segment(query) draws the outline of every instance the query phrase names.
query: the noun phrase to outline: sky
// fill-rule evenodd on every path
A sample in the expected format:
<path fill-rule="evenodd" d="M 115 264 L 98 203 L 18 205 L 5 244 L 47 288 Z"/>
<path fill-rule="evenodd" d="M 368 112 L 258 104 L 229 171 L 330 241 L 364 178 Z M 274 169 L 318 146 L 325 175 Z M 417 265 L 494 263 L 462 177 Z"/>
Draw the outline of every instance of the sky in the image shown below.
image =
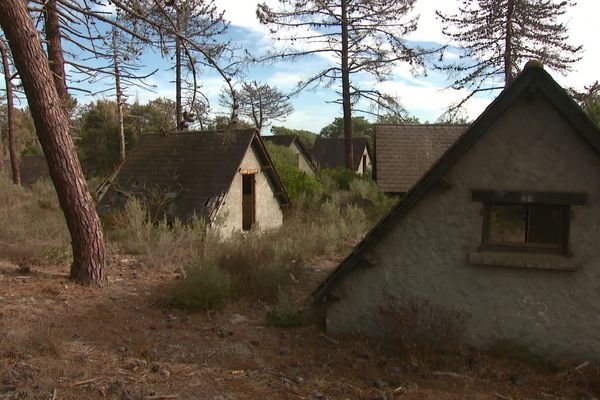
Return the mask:
<path fill-rule="evenodd" d="M 416 116 L 422 121 L 434 122 L 443 112 L 448 105 L 462 98 L 466 93 L 448 89 L 449 82 L 444 75 L 435 71 L 428 71 L 427 76 L 413 76 L 406 66 L 399 66 L 394 73 L 393 79 L 379 86 L 385 91 L 398 96 L 402 104 L 409 114 Z M 599 79 L 598 66 L 600 62 L 600 47 L 596 41 L 600 31 L 597 27 L 596 16 L 600 14 L 600 0 L 579 0 L 575 7 L 571 8 L 566 16 L 565 21 L 568 25 L 571 43 L 583 45 L 583 59 L 573 66 L 573 71 L 564 76 L 554 71 L 549 72 L 564 87 L 582 88 Z M 297 129 L 307 129 L 317 132 L 336 117 L 341 116 L 341 106 L 325 103 L 335 97 L 330 90 L 320 90 L 315 93 L 306 93 L 294 99 L 295 112 L 284 121 L 274 123 Z M 435 16 L 436 9 L 447 13 L 456 11 L 458 1 L 417 0 L 415 11 L 419 16 L 418 29 L 406 38 L 417 43 L 424 42 L 438 44 L 448 44 L 447 39 L 443 36 L 439 22 Z M 269 42 L 269 34 L 266 28 L 260 25 L 255 15 L 257 1 L 219 0 L 218 2 L 225 12 L 225 17 L 230 20 L 232 25 L 248 35 L 256 42 Z M 268 81 L 284 89 L 291 88 L 303 75 L 303 71 L 313 70 L 311 61 L 303 61 L 294 65 L 276 66 L 271 69 L 267 77 Z M 475 119 L 493 99 L 494 95 L 474 97 L 466 107 L 469 119 Z"/>
<path fill-rule="evenodd" d="M 397 96 L 409 115 L 416 116 L 422 121 L 435 122 L 448 105 L 463 98 L 468 93 L 447 89 L 449 82 L 443 74 L 428 69 L 427 75 L 413 75 L 406 65 L 398 65 L 389 81 L 379 84 L 365 76 L 359 77 L 362 85 L 374 85 L 384 92 Z M 600 63 L 600 47 L 596 42 L 599 33 L 596 18 L 600 13 L 600 0 L 579 0 L 577 5 L 569 10 L 564 22 L 568 25 L 571 43 L 583 45 L 583 59 L 575 64 L 572 71 L 564 76 L 552 70 L 551 75 L 564 87 L 573 87 L 578 89 L 600 79 L 597 67 Z M 216 0 L 216 5 L 225 12 L 225 18 L 231 22 L 226 38 L 255 54 L 271 49 L 276 46 L 267 29 L 258 22 L 255 11 L 258 2 L 254 0 Z M 282 125 L 289 128 L 302 129 L 318 132 L 337 117 L 342 117 L 341 106 L 330 103 L 337 98 L 333 88 L 318 88 L 314 90 L 303 92 L 291 99 L 295 111 L 283 121 L 274 121 L 272 125 Z M 284 92 L 292 91 L 299 80 L 316 72 L 331 60 L 321 57 L 311 57 L 289 62 L 282 62 L 261 67 L 249 67 L 243 79 L 266 82 Z M 419 17 L 418 29 L 407 37 L 411 43 L 433 45 L 448 44 L 435 17 L 435 9 L 448 13 L 456 10 L 458 1 L 444 0 L 417 0 L 415 10 Z M 174 75 L 168 60 L 149 50 L 144 52 L 143 62 L 160 70 L 147 81 L 155 86 L 152 92 L 137 88 L 128 88 L 129 100 L 144 103 L 158 96 L 175 99 Z M 223 79 L 213 72 L 202 71 L 199 77 L 202 83 L 202 90 L 208 98 L 215 113 L 223 113 L 217 99 L 224 85 Z M 466 106 L 468 120 L 475 119 L 493 99 L 496 93 L 473 97 Z M 92 96 L 79 92 L 72 92 L 81 104 L 106 95 Z M 95 83 L 91 89 L 95 91 L 112 83 L 107 79 L 103 82 Z M 266 0 L 276 5 L 276 0 Z"/>

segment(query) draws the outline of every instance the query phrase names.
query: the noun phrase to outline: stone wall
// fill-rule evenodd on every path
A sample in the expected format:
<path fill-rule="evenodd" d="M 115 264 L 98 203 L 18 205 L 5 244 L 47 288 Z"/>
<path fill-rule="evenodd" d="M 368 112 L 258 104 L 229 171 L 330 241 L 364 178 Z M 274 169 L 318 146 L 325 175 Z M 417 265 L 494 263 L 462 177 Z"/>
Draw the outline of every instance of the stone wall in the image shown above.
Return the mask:
<path fill-rule="evenodd" d="M 280 227 L 283 223 L 283 213 L 279 203 L 274 194 L 274 189 L 266 175 L 262 170 L 255 151 L 251 145 L 248 149 L 240 166 L 239 170 L 249 170 L 256 169 L 258 172 L 255 177 L 256 205 L 256 222 L 261 230 L 265 230 Z M 242 175 L 237 173 L 227 194 L 222 205 L 217 214 L 216 219 L 221 220 L 219 228 L 222 237 L 227 238 L 234 232 L 242 231 Z"/>
<path fill-rule="evenodd" d="M 356 173 L 361 174 L 361 175 L 372 170 L 372 164 L 367 149 L 365 148 L 362 155 L 361 156 Z M 366 155 L 366 167 L 367 165 L 366 172 L 363 168 L 362 157 Z"/>
<path fill-rule="evenodd" d="M 293 153 L 297 155 L 298 159 L 298 165 L 299 169 L 303 171 L 307 174 L 310 175 L 314 175 L 315 173 L 311 166 L 305 157 L 304 153 L 300 150 L 298 146 L 297 146 L 294 141 L 290 147 L 289 147 L 292 151 Z"/>
<path fill-rule="evenodd" d="M 467 342 L 484 348 L 499 339 L 508 339 L 554 357 L 582 359 L 600 359 L 600 183 L 600 158 L 544 97 L 538 94 L 533 102 L 520 97 L 448 172 L 445 177 L 451 187 L 435 186 L 412 208 L 372 250 L 368 257 L 371 266 L 363 266 L 341 280 L 332 293 L 340 299 L 330 302 L 326 309 L 326 327 L 333 332 L 359 331 L 377 335 L 381 330 L 377 319 L 378 309 L 389 295 L 401 298 L 424 299 L 435 305 L 449 307 L 470 317 L 466 326 Z M 478 254 L 482 235 L 482 203 L 472 201 L 471 194 L 473 189 L 490 190 L 583 192 L 587 194 L 587 204 L 571 207 L 569 242 L 571 257 L 555 255 L 577 269 L 572 271 L 513 267 L 496 267 L 471 264 L 468 256 Z"/>

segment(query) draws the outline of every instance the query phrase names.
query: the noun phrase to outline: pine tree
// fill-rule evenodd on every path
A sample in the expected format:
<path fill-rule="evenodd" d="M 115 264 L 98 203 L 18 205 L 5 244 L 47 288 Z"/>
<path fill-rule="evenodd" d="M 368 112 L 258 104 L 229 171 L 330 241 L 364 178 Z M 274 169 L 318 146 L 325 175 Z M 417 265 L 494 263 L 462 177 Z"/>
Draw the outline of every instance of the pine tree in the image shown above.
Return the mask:
<path fill-rule="evenodd" d="M 242 83 L 240 88 L 237 92 L 239 106 L 237 112 L 239 116 L 248 118 L 259 132 L 273 120 L 283 119 L 293 112 L 293 108 L 289 101 L 289 97 L 277 89 L 266 83 L 260 83 L 256 81 Z M 228 108 L 232 107 L 231 100 L 227 93 L 222 93 L 220 97 L 220 104 Z"/>
<path fill-rule="evenodd" d="M 343 111 L 345 146 L 345 162 L 347 167 L 352 168 L 352 110 L 357 111 L 357 103 L 362 99 L 370 102 L 380 109 L 397 110 L 398 106 L 396 99 L 373 88 L 360 87 L 354 77 L 360 73 L 370 75 L 378 81 L 388 80 L 397 64 L 405 62 L 415 67 L 423 64 L 423 58 L 428 52 L 408 44 L 404 37 L 417 28 L 417 18 L 410 14 L 417 0 L 279 0 L 279 7 L 275 9 L 264 3 L 258 5 L 257 14 L 260 22 L 270 27 L 272 34 L 278 34 L 277 39 L 279 43 L 286 43 L 290 45 L 282 50 L 273 52 L 260 60 L 292 59 L 312 55 L 324 55 L 334 60 L 335 64 L 328 66 L 298 84 L 298 90 L 319 85 L 328 87 L 337 86 L 337 92 L 340 96 L 336 103 L 341 104 Z M 292 32 L 284 32 L 292 28 Z"/>
<path fill-rule="evenodd" d="M 563 73 L 569 71 L 572 64 L 579 60 L 582 47 L 568 44 L 568 27 L 559 21 L 569 8 L 576 4 L 570 0 L 462 0 L 457 14 L 447 15 L 438 11 L 437 16 L 442 22 L 444 34 L 461 49 L 458 61 L 438 65 L 439 69 L 445 70 L 453 81 L 451 87 L 455 89 L 468 89 L 470 94 L 452 108 L 456 110 L 476 93 L 501 89 L 509 84 L 525 62 L 531 59 L 537 59 L 549 68 Z"/>

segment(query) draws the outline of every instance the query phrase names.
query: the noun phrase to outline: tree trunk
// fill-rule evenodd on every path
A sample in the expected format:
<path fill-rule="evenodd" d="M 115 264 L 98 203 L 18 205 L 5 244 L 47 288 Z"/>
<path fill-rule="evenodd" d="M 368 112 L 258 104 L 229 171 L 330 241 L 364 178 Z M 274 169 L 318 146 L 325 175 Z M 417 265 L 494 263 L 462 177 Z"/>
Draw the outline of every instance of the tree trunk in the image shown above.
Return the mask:
<path fill-rule="evenodd" d="M 353 160 L 353 147 L 352 138 L 353 134 L 352 129 L 352 119 L 350 95 L 350 82 L 348 60 L 348 30 L 347 7 L 347 0 L 341 0 L 341 16 L 342 14 L 341 29 L 342 53 L 341 52 L 342 94 L 343 116 L 343 120 L 345 144 L 345 162 L 346 168 L 353 170 L 354 161 Z"/>
<path fill-rule="evenodd" d="M 115 77 L 116 92 L 117 110 L 119 129 L 119 159 L 122 163 L 126 156 L 125 139 L 124 126 L 123 103 L 123 98 L 122 94 L 120 70 L 118 47 L 118 32 L 113 27 L 113 57 Z"/>
<path fill-rule="evenodd" d="M 16 149 L 16 131 L 14 117 L 14 99 L 12 87 L 11 75 L 7 51 L 2 41 L 0 39 L 0 50 L 3 66 L 3 71 L 5 78 L 5 85 L 7 101 L 7 121 L 8 143 L 12 172 L 13 183 L 19 185 L 21 184 L 20 170 L 18 157 Z M 1 140 L 0 143 L 0 152 L 4 152 L 1 146 Z"/>
<path fill-rule="evenodd" d="M 2 137 L 2 128 L 0 123 L 0 176 L 4 173 L 5 169 L 4 150 L 3 142 Z"/>
<path fill-rule="evenodd" d="M 177 130 L 183 130 L 183 119 L 182 96 L 182 71 L 181 40 L 178 35 L 175 38 L 176 74 L 176 118 Z M 180 15 L 180 10 L 176 10 L 176 23 L 177 32 L 178 34 L 181 26 Z"/>
<path fill-rule="evenodd" d="M 259 116 L 257 122 L 257 127 L 258 135 L 260 135 L 264 122 L 263 113 L 264 107 L 262 99 L 262 95 L 258 89 L 257 92 L 259 102 L 258 107 L 259 105 Z"/>
<path fill-rule="evenodd" d="M 59 97 L 62 101 L 65 113 L 68 114 L 67 103 L 68 105 L 68 96 L 64 66 L 65 62 L 61 42 L 60 23 L 56 0 L 48 0 L 45 7 L 45 31 L 47 46 L 48 57 L 50 69 L 53 75 L 54 83 L 58 93 Z"/>
<path fill-rule="evenodd" d="M 69 118 L 63 107 L 64 103 L 60 97 L 51 71 L 38 34 L 27 8 L 27 2 L 12 0 L 0 0 L 0 24 L 9 42 L 16 67 L 21 79 L 35 125 L 36 131 L 47 161 L 51 178 L 53 182 L 70 232 L 74 259 L 71 268 L 71 278 L 82 283 L 91 284 L 101 284 L 105 281 L 104 268 L 105 257 L 103 232 L 92 198 L 88 190 L 69 130 Z"/>
<path fill-rule="evenodd" d="M 505 83 L 505 88 L 511 83 L 512 79 L 512 40 L 513 28 L 514 4 L 514 0 L 508 0 L 508 4 L 506 18 L 505 46 L 504 53 L 504 61 Z"/>

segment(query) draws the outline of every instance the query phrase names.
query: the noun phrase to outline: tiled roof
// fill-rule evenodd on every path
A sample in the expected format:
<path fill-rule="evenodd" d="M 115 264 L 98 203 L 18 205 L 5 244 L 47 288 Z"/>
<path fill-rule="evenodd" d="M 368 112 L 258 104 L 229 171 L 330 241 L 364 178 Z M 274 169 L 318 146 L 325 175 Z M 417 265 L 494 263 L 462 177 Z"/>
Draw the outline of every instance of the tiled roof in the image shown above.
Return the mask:
<path fill-rule="evenodd" d="M 267 142 L 270 142 L 276 145 L 281 146 L 289 146 L 293 143 L 297 136 L 293 135 L 272 135 L 270 136 L 262 136 L 262 139 Z"/>
<path fill-rule="evenodd" d="M 317 138 L 312 148 L 312 156 L 316 163 L 322 168 L 337 168 L 335 167 L 345 166 L 345 138 Z M 353 154 L 354 170 L 357 170 L 362 159 L 362 155 L 366 146 L 369 154 L 371 157 L 371 150 L 367 138 L 363 137 L 355 137 L 353 140 Z"/>
<path fill-rule="evenodd" d="M 466 129 L 468 125 L 428 124 L 412 124 L 410 125 L 375 125 L 375 139 L 377 184 L 381 192 L 394 193 L 406 193 L 419 179 L 457 139 Z"/>
<path fill-rule="evenodd" d="M 228 190 L 248 148 L 252 145 L 257 152 L 266 174 L 270 178 L 282 204 L 287 204 L 289 201 L 262 143 L 252 130 L 241 130 L 227 134 L 212 132 L 188 132 L 169 135 L 148 134 L 143 136 L 118 169 L 109 189 L 99 200 L 98 208 L 101 213 L 106 213 L 115 208 L 121 207 L 130 195 L 144 196 L 150 205 L 160 206 L 160 214 L 164 214 L 169 218 L 176 217 L 183 220 L 188 220 L 195 214 L 210 220 Z"/>

